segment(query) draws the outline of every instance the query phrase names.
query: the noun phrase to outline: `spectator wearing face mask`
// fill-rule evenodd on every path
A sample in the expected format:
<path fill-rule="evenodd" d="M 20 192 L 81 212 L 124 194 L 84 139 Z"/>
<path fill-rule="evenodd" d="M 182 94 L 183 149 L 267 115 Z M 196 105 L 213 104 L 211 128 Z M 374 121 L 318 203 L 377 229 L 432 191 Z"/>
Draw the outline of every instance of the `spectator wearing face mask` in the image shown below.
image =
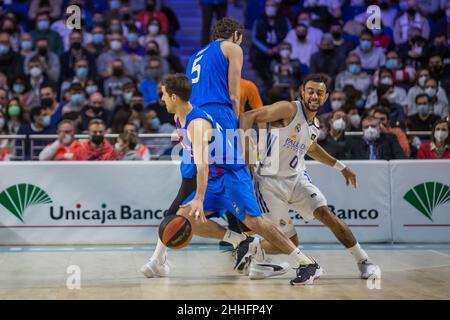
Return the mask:
<path fill-rule="evenodd" d="M 267 0 L 264 9 L 264 14 L 259 19 L 254 22 L 252 30 L 252 44 L 250 50 L 250 58 L 253 68 L 262 80 L 265 86 L 269 86 L 271 80 L 270 67 L 272 61 L 276 59 L 279 52 L 279 46 L 286 36 L 291 27 L 291 25 L 288 18 L 280 14 L 279 9 L 279 4 L 273 0 Z"/>
<path fill-rule="evenodd" d="M 74 154 L 76 150 L 80 144 L 75 138 L 75 130 L 73 121 L 69 120 L 62 120 L 58 125 L 57 132 L 58 136 L 57 140 L 52 143 L 48 145 L 40 152 L 39 157 L 39 161 L 57 161 L 72 160 Z"/>
<path fill-rule="evenodd" d="M 418 159 L 450 159 L 450 142 L 449 133 L 450 125 L 448 121 L 442 119 L 436 121 L 433 126 L 430 141 L 430 143 L 421 144 L 418 153 Z"/>
<path fill-rule="evenodd" d="M 351 53 L 347 59 L 347 68 L 336 76 L 335 85 L 336 90 L 343 90 L 346 85 L 352 85 L 356 89 L 362 92 L 364 98 L 368 95 L 371 84 L 371 78 L 366 72 L 362 71 L 361 66 L 361 61 L 359 56 Z"/>
<path fill-rule="evenodd" d="M 64 50 L 63 42 L 60 35 L 56 32 L 50 29 L 50 19 L 47 13 L 41 13 L 37 15 L 36 22 L 36 29 L 32 30 L 30 34 L 33 40 L 33 43 L 36 43 L 37 39 L 46 38 L 48 42 L 48 49 L 54 53 L 58 56 L 62 54 Z"/>
<path fill-rule="evenodd" d="M 23 73 L 23 62 L 22 58 L 19 53 L 12 50 L 10 40 L 10 35 L 6 32 L 0 32 L 0 72 L 6 75 L 10 79 L 19 75 Z"/>
<path fill-rule="evenodd" d="M 62 92 L 64 88 L 68 88 L 73 83 L 77 83 L 81 84 L 84 89 L 87 85 L 87 82 L 89 78 L 89 67 L 88 62 L 85 58 L 80 58 L 79 60 L 75 62 L 74 71 L 74 76 L 71 78 L 65 79 L 67 80 L 63 82 L 61 86 L 62 90 Z"/>
<path fill-rule="evenodd" d="M 23 124 L 19 129 L 17 133 L 19 135 L 27 135 L 24 145 L 25 145 L 25 160 L 30 160 L 33 155 L 30 154 L 30 142 L 29 135 L 39 135 L 54 134 L 56 130 L 52 130 L 51 125 L 51 118 L 49 114 L 49 108 L 38 106 L 31 109 L 30 118 L 31 122 Z M 44 146 L 49 142 L 45 140 L 34 140 L 34 146 Z M 21 146 L 21 141 L 16 141 L 16 149 Z M 19 157 L 23 155 L 21 151 L 16 153 Z"/>
<path fill-rule="evenodd" d="M 28 65 L 27 74 L 29 75 L 30 93 L 27 100 L 27 105 L 34 105 L 40 103 L 40 88 L 48 86 L 56 87 L 56 83 L 50 80 L 47 75 L 43 71 L 43 67 L 39 58 L 35 57 L 29 60 Z"/>
<path fill-rule="evenodd" d="M 429 55 L 429 51 L 426 39 L 417 34 L 412 37 L 405 43 L 398 45 L 398 52 L 400 57 L 405 64 L 411 66 L 417 70 L 427 66 L 428 59 Z M 419 33 L 419 30 L 416 30 L 415 33 Z"/>
<path fill-rule="evenodd" d="M 115 32 L 109 35 L 109 40 L 110 50 L 107 51 L 101 54 L 100 55 L 97 60 L 97 71 L 100 76 L 104 78 L 110 77 L 112 74 L 112 70 L 111 66 L 115 60 L 121 60 L 126 69 L 128 74 L 133 75 L 135 70 L 134 62 L 129 54 L 128 54 L 123 50 L 122 35 L 119 33 Z"/>
<path fill-rule="evenodd" d="M 146 105 L 147 110 L 154 110 L 156 113 L 162 124 L 166 123 L 170 123 L 171 125 L 175 126 L 175 123 L 174 118 L 172 114 L 168 113 L 165 103 L 162 99 L 161 82 L 162 81 L 159 81 L 157 87 L 157 91 L 158 99 L 152 103 Z M 240 95 L 241 99 L 245 99 L 245 94 L 246 96 L 245 90 L 241 82 L 241 88 Z"/>
<path fill-rule="evenodd" d="M 23 108 L 22 105 L 18 99 L 14 98 L 10 100 L 8 106 L 7 104 L 7 109 L 5 109 L 5 114 L 7 114 L 9 118 L 3 118 L 6 122 L 8 130 L 9 133 L 13 134 L 17 134 L 17 133 L 22 126 L 27 122 L 25 117 L 25 113 Z M 8 121 L 5 120 L 8 119 Z"/>
<path fill-rule="evenodd" d="M 161 123 L 154 110 L 148 110 L 145 115 L 145 121 L 143 127 L 143 133 L 161 133 L 172 134 L 175 130 L 174 126 L 168 123 L 161 124 Z M 152 156 L 159 157 L 165 153 L 169 149 L 173 146 L 170 138 L 155 138 L 151 140 L 152 144 L 149 146 Z"/>
<path fill-rule="evenodd" d="M 339 157 L 339 159 L 348 159 L 349 157 L 348 139 L 346 139 L 345 134 L 346 129 L 348 125 L 347 122 L 347 117 L 346 113 L 342 110 L 333 111 L 331 116 L 329 119 L 329 127 L 328 134 L 325 140 L 321 141 L 321 146 L 331 155 L 334 157 Z"/>
<path fill-rule="evenodd" d="M 140 23 L 141 26 L 144 30 L 147 29 L 149 24 L 152 19 L 156 19 L 160 22 L 161 28 L 161 33 L 167 34 L 168 30 L 168 25 L 167 16 L 161 11 L 157 8 L 156 4 L 156 0 L 146 0 L 145 9 L 139 12 L 136 17 L 136 21 Z"/>
<path fill-rule="evenodd" d="M 123 132 L 125 133 L 129 133 L 134 135 L 138 138 L 137 143 L 134 149 L 144 161 L 148 161 L 152 159 L 151 158 L 150 152 L 148 146 L 142 143 L 139 143 L 138 129 L 140 129 L 134 123 L 130 122 L 124 126 Z"/>
<path fill-rule="evenodd" d="M 138 92 L 137 92 L 135 93 L 134 93 L 132 98 L 130 102 L 127 106 L 128 106 L 128 111 L 130 111 L 131 112 L 129 117 L 128 122 L 134 123 L 138 129 L 138 133 L 143 131 L 143 126 L 145 122 L 145 113 L 143 96 Z"/>
<path fill-rule="evenodd" d="M 405 89 L 409 88 L 411 84 L 413 84 L 416 78 L 416 70 L 409 66 L 403 66 L 401 60 L 398 56 L 397 51 L 389 51 L 386 56 L 386 62 L 385 66 L 391 73 L 392 80 L 399 86 Z M 376 87 L 380 82 L 380 71 L 384 69 L 382 67 L 375 72 L 373 82 Z"/>
<path fill-rule="evenodd" d="M 417 107 L 417 114 L 412 115 L 407 118 L 406 125 L 409 131 L 431 131 L 433 125 L 436 121 L 440 119 L 440 117 L 431 113 L 430 99 L 426 93 L 423 93 L 416 96 L 415 100 Z"/>
<path fill-rule="evenodd" d="M 291 46 L 288 42 L 284 42 L 280 44 L 280 59 L 272 61 L 270 68 L 272 75 L 272 90 L 281 90 L 290 96 L 291 89 L 292 91 L 300 85 L 301 75 L 301 70 L 300 61 L 297 59 L 291 59 Z"/>
<path fill-rule="evenodd" d="M 348 131 L 361 131 L 361 117 L 359 113 L 359 111 L 357 107 L 352 106 L 347 109 L 348 111 L 347 113 L 349 126 Z"/>
<path fill-rule="evenodd" d="M 13 51 L 18 52 L 20 48 L 20 36 L 22 31 L 21 29 L 17 24 L 17 20 L 14 15 L 15 14 L 9 13 L 3 17 L 3 19 L 0 24 L 0 29 L 9 34 L 11 47 Z"/>
<path fill-rule="evenodd" d="M 157 44 L 157 50 L 160 57 L 166 58 L 169 56 L 170 52 L 169 42 L 166 34 L 161 33 L 161 29 L 160 25 L 159 20 L 153 18 L 148 27 L 148 32 L 143 38 L 142 36 L 140 40 L 143 45 L 147 45 L 151 41 L 155 41 Z M 156 53 L 152 53 L 148 52 L 152 48 L 147 47 L 147 54 L 152 55 L 156 55 Z"/>
<path fill-rule="evenodd" d="M 338 55 L 340 55 L 344 60 L 353 49 L 354 49 L 355 45 L 351 40 L 344 38 L 343 33 L 342 26 L 340 22 L 336 21 L 331 24 L 329 32 L 332 35 L 334 47 Z"/>
<path fill-rule="evenodd" d="M 445 65 L 441 56 L 437 53 L 433 53 L 430 57 L 428 63 L 428 67 L 430 71 L 430 76 L 434 78 L 439 82 L 440 86 L 444 89 L 447 96 L 450 96 L 450 69 L 449 64 Z"/>
<path fill-rule="evenodd" d="M 374 110 L 373 115 L 376 119 L 380 121 L 380 129 L 382 133 L 389 133 L 395 135 L 406 157 L 410 158 L 411 152 L 409 142 L 407 137 L 403 130 L 397 127 L 391 127 L 391 124 L 389 115 L 389 111 L 387 108 L 379 107 Z"/>
<path fill-rule="evenodd" d="M 107 128 L 110 126 L 111 120 L 111 115 L 109 111 L 105 109 L 104 104 L 104 99 L 101 93 L 96 92 L 92 94 L 89 98 L 88 103 L 81 111 L 82 126 L 83 130 L 87 130 L 89 124 L 91 120 L 96 119 L 100 119 L 106 124 Z"/>
<path fill-rule="evenodd" d="M 60 58 L 61 66 L 61 80 L 67 80 L 76 77 L 84 79 L 90 78 L 94 78 L 97 76 L 96 63 L 95 56 L 89 52 L 86 48 L 83 47 L 83 33 L 78 30 L 74 30 L 70 33 L 69 40 L 69 46 L 68 50 L 63 53 Z M 82 74 L 77 74 L 77 64 L 80 60 L 84 60 L 83 66 L 85 70 L 83 68 Z"/>
<path fill-rule="evenodd" d="M 396 20 L 394 26 L 394 42 L 398 45 L 402 44 L 407 42 L 410 37 L 410 33 L 413 28 L 420 30 L 422 38 L 428 39 L 430 34 L 430 28 L 429 24 L 427 20 L 417 9 L 417 5 L 415 0 L 401 0 L 399 3 L 399 7 L 402 13 Z"/>
<path fill-rule="evenodd" d="M 385 65 L 386 60 L 385 55 L 382 49 L 374 46 L 374 35 L 372 31 L 368 29 L 366 29 L 361 32 L 359 42 L 359 46 L 352 52 L 360 57 L 361 65 L 362 69 L 370 74 L 372 74 L 380 67 Z"/>
<path fill-rule="evenodd" d="M 45 8 L 48 13 L 49 11 L 49 17 L 53 19 L 57 19 L 61 14 L 62 0 L 48 0 L 46 6 L 43 5 L 43 1 L 37 0 L 32 0 L 30 4 L 30 6 L 28 10 L 28 18 L 31 20 L 35 20 L 38 16 L 39 18 L 39 10 L 44 10 Z"/>
<path fill-rule="evenodd" d="M 108 141 L 104 139 L 104 137 L 106 130 L 106 125 L 102 120 L 98 119 L 92 119 L 88 125 L 88 130 L 89 140 L 81 142 L 79 146 L 75 151 L 72 160 L 79 161 L 99 161 L 118 160 L 120 156 L 119 152 L 112 147 Z"/>
<path fill-rule="evenodd" d="M 105 31 L 104 26 L 96 25 L 92 28 L 91 33 L 91 40 L 86 45 L 86 50 L 92 54 L 95 58 L 96 60 L 102 53 L 106 52 L 107 49 Z"/>
<path fill-rule="evenodd" d="M 84 90 L 81 84 L 77 83 L 72 83 L 69 90 L 70 96 L 70 101 L 63 107 L 62 112 L 64 114 L 70 112 L 79 112 L 83 109 L 86 104 L 86 99 Z"/>
<path fill-rule="evenodd" d="M 31 59 L 39 59 L 42 69 L 43 73 L 53 82 L 57 82 L 59 79 L 61 70 L 60 65 L 60 61 L 58 55 L 53 52 L 49 50 L 49 41 L 45 38 L 38 38 L 36 41 L 36 49 L 34 53 L 29 56 L 25 57 L 24 65 L 28 65 Z"/>
<path fill-rule="evenodd" d="M 138 139 L 136 134 L 128 132 L 122 132 L 119 136 L 115 145 L 115 149 L 121 154 L 119 160 L 124 161 L 141 161 L 143 160 L 139 153 L 135 149 L 137 145 Z"/>
<path fill-rule="evenodd" d="M 438 82 L 435 78 L 430 78 L 426 81 L 425 86 L 425 92 L 428 96 L 430 98 L 430 102 L 431 112 L 441 118 L 445 118 L 449 116 L 449 111 L 450 107 L 448 103 L 446 104 L 439 100 L 438 97 L 438 91 L 443 89 L 440 87 L 438 87 Z M 443 96 L 445 97 L 445 93 Z"/>
<path fill-rule="evenodd" d="M 9 145 L 11 141 L 7 139 L 0 139 L 0 161 L 7 161 L 10 159 L 9 150 Z M 3 110 L 0 109 L 0 135 L 5 135 L 9 134 L 9 130 L 8 128 L 6 115 Z"/>
<path fill-rule="evenodd" d="M 19 99 L 20 103 L 22 104 L 26 104 L 28 100 L 30 93 L 30 89 L 31 89 L 27 78 L 25 75 L 21 74 L 21 75 L 15 77 L 14 76 L 10 86 L 12 97 Z"/>
<path fill-rule="evenodd" d="M 164 75 L 162 68 L 161 61 L 158 57 L 152 57 L 148 60 L 148 64 L 145 69 L 145 73 L 144 80 L 140 82 L 139 86 L 139 90 L 142 94 L 144 98 L 144 104 L 147 105 L 153 103 L 159 99 L 157 91 L 157 87 L 158 83 Z"/>
<path fill-rule="evenodd" d="M 379 102 L 381 98 L 385 97 L 391 104 L 403 105 L 406 99 L 407 95 L 406 91 L 402 88 L 397 85 L 394 80 L 390 71 L 384 67 L 379 70 L 379 79 L 377 88 L 371 91 L 367 99 L 365 108 L 367 109 L 371 108 Z M 377 90 L 382 86 L 382 90 Z M 387 92 L 383 89 L 387 88 Z"/>
<path fill-rule="evenodd" d="M 57 125 L 61 119 L 62 115 L 63 104 L 58 102 L 57 97 L 57 93 L 53 87 L 49 86 L 41 87 L 40 93 L 40 97 L 41 105 L 49 109 L 49 114 L 51 118 L 51 128 L 55 130 L 57 129 Z"/>
<path fill-rule="evenodd" d="M 340 109 L 345 107 L 346 101 L 346 96 L 344 92 L 336 90 L 332 92 L 330 96 L 330 102 L 332 111 L 336 111 Z"/>
<path fill-rule="evenodd" d="M 24 58 L 32 54 L 33 52 L 33 41 L 31 35 L 28 33 L 22 33 L 22 34 L 20 37 L 20 50 L 18 50 L 18 53 Z"/>
<path fill-rule="evenodd" d="M 389 133 L 383 133 L 381 132 L 379 120 L 371 116 L 368 116 L 362 120 L 363 137 L 359 137 L 351 140 L 350 149 L 351 159 L 360 160 L 388 160 L 405 159 L 405 156 L 395 136 Z"/>
<path fill-rule="evenodd" d="M 141 57 L 145 56 L 146 52 L 144 47 L 139 43 L 139 32 L 136 26 L 133 25 L 128 28 L 127 40 L 124 45 L 124 51 L 129 54 L 133 54 L 137 55 Z"/>
<path fill-rule="evenodd" d="M 296 28 L 290 31 L 284 40 L 286 42 L 290 44 L 292 48 L 291 58 L 297 59 L 303 64 L 309 67 L 311 58 L 312 55 L 319 50 L 318 45 L 314 38 L 308 38 L 309 27 L 304 22 L 297 24 Z"/>
<path fill-rule="evenodd" d="M 105 97 L 113 98 L 116 104 L 122 102 L 123 91 L 123 87 L 126 83 L 130 83 L 133 81 L 125 73 L 125 66 L 123 61 L 119 59 L 116 59 L 112 62 L 110 76 L 106 78 L 103 84 L 104 88 Z"/>
<path fill-rule="evenodd" d="M 139 80 L 144 80 L 149 75 L 145 73 L 149 67 L 150 60 L 159 60 L 161 67 L 161 71 L 164 75 L 170 73 L 170 66 L 169 62 L 167 58 L 161 56 L 159 46 L 157 42 L 153 40 L 149 40 L 146 45 L 146 55 L 144 59 L 141 59 L 139 70 L 140 70 L 140 74 L 138 76 Z"/>
<path fill-rule="evenodd" d="M 310 73 L 325 73 L 331 77 L 335 78 L 337 74 L 345 69 L 345 63 L 343 57 L 335 50 L 332 36 L 329 34 L 324 34 L 321 40 L 320 45 L 320 50 L 311 56 L 310 65 Z"/>

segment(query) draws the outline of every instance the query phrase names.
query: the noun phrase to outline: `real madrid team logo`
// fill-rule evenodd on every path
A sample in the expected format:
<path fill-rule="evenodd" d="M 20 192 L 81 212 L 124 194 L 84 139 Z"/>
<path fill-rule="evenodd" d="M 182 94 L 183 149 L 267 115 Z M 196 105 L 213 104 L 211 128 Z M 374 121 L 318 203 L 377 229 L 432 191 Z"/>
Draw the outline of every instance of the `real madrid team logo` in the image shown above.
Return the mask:
<path fill-rule="evenodd" d="M 298 123 L 295 128 L 297 132 L 300 132 L 301 128 L 301 124 L 299 123 Z"/>

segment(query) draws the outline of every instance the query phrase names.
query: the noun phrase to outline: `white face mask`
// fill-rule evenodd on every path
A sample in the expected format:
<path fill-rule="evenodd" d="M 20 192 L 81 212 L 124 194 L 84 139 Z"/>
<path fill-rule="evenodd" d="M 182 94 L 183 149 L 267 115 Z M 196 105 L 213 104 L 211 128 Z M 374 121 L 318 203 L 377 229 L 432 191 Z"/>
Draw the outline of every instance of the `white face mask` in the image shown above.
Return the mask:
<path fill-rule="evenodd" d="M 66 134 L 65 136 L 64 134 L 64 137 L 62 141 L 64 145 L 69 145 L 72 141 L 72 137 L 70 135 Z"/>
<path fill-rule="evenodd" d="M 424 87 L 426 82 L 428 78 L 427 76 L 420 76 L 418 80 L 418 82 L 419 86 Z"/>
<path fill-rule="evenodd" d="M 359 114 L 354 114 L 350 116 L 350 121 L 353 127 L 360 127 L 361 118 Z"/>
<path fill-rule="evenodd" d="M 266 15 L 269 17 L 274 17 L 276 15 L 277 11 L 277 9 L 276 8 L 272 6 L 269 6 L 265 8 Z"/>
<path fill-rule="evenodd" d="M 439 142 L 442 142 L 446 140 L 448 136 L 448 131 L 440 130 L 436 130 L 434 134 L 434 138 Z"/>
<path fill-rule="evenodd" d="M 396 101 L 397 95 L 395 91 L 392 92 L 392 93 L 388 95 L 387 99 L 390 103 L 394 103 Z"/>
<path fill-rule="evenodd" d="M 111 49 L 115 51 L 116 51 L 120 50 L 122 46 L 121 42 L 117 40 L 113 40 L 112 42 L 111 40 L 110 46 L 111 44 Z"/>
<path fill-rule="evenodd" d="M 335 120 L 332 125 L 333 125 L 333 129 L 337 131 L 344 131 L 346 127 L 346 125 L 345 121 L 341 118 L 336 120 Z"/>
<path fill-rule="evenodd" d="M 339 109 L 343 106 L 344 102 L 345 101 L 339 100 L 335 100 L 331 101 L 331 106 L 333 110 L 334 111 Z"/>
<path fill-rule="evenodd" d="M 437 92 L 436 88 L 432 88 L 430 87 L 425 89 L 425 93 L 430 97 L 432 98 L 436 96 Z"/>
<path fill-rule="evenodd" d="M 30 69 L 30 75 L 33 77 L 40 77 L 42 73 L 42 69 L 38 67 L 34 67 Z"/>
<path fill-rule="evenodd" d="M 381 84 L 388 85 L 392 85 L 393 83 L 393 81 L 391 77 L 385 77 L 381 79 L 380 82 Z"/>
<path fill-rule="evenodd" d="M 159 26 L 155 25 L 150 25 L 148 28 L 149 33 L 156 34 L 160 33 L 159 32 Z"/>
<path fill-rule="evenodd" d="M 368 141 L 374 141 L 379 138 L 380 134 L 379 130 L 377 128 L 369 127 L 365 129 L 364 130 L 364 138 Z"/>
<path fill-rule="evenodd" d="M 280 51 L 280 55 L 282 58 L 286 58 L 290 57 L 290 50 L 289 50 L 284 49 Z"/>

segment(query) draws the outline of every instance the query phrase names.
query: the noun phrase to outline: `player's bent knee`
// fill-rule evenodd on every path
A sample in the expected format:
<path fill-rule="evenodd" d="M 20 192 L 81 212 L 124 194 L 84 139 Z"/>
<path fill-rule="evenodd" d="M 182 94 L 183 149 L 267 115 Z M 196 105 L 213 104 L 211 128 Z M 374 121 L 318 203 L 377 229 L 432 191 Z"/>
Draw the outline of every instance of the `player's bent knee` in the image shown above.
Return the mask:
<path fill-rule="evenodd" d="M 261 217 L 257 217 L 246 215 L 244 219 L 242 222 L 244 225 L 252 231 L 257 233 L 260 231 L 261 225 L 262 224 Z"/>

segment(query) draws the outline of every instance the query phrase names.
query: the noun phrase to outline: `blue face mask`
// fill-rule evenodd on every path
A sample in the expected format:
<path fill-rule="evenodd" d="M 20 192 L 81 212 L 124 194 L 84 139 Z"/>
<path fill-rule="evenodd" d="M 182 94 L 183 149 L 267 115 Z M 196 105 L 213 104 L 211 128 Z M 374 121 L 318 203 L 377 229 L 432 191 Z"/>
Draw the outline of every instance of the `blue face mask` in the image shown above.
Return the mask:
<path fill-rule="evenodd" d="M 30 50 L 32 47 L 32 42 L 30 41 L 23 41 L 21 44 L 22 49 L 26 50 Z"/>
<path fill-rule="evenodd" d="M 22 84 L 14 84 L 13 87 L 13 91 L 16 93 L 23 93 L 25 89 L 25 86 Z"/>
<path fill-rule="evenodd" d="M 386 66 L 387 68 L 393 70 L 391 69 L 396 69 L 398 67 L 398 63 L 397 59 L 388 59 L 386 62 Z"/>
<path fill-rule="evenodd" d="M 43 126 L 45 127 L 49 127 L 51 123 L 51 117 L 48 115 L 44 117 L 43 120 Z"/>
<path fill-rule="evenodd" d="M 100 33 L 96 33 L 95 35 L 94 33 L 92 40 L 94 44 L 100 44 L 104 42 L 104 35 Z"/>
<path fill-rule="evenodd" d="M 77 94 L 73 94 L 71 97 L 71 102 L 75 105 L 82 105 L 84 102 L 84 98 L 83 94 L 79 93 Z"/>
<path fill-rule="evenodd" d="M 10 47 L 4 44 L 0 44 L 0 55 L 3 55 L 8 53 L 10 49 Z"/>
<path fill-rule="evenodd" d="M 406 1 L 401 1 L 400 0 L 399 5 L 400 10 L 405 11 L 408 7 L 408 2 Z"/>
<path fill-rule="evenodd" d="M 360 43 L 360 47 L 362 51 L 368 51 L 372 48 L 372 44 L 371 41 L 367 40 L 362 40 Z"/>
<path fill-rule="evenodd" d="M 155 118 L 151 120 L 150 120 L 149 124 L 150 124 L 153 130 L 159 130 L 161 124 L 159 118 Z"/>
<path fill-rule="evenodd" d="M 86 88 L 86 92 L 90 95 L 96 92 L 97 92 L 98 89 L 97 86 L 93 85 L 94 86 L 87 86 Z"/>
<path fill-rule="evenodd" d="M 349 72 L 353 74 L 356 74 L 360 73 L 361 69 L 361 66 L 358 64 L 350 64 L 348 68 Z"/>
<path fill-rule="evenodd" d="M 133 92 L 129 92 L 125 94 L 124 95 L 124 99 L 126 103 L 130 103 L 131 100 L 133 96 Z"/>
<path fill-rule="evenodd" d="M 49 21 L 47 20 L 42 20 L 38 22 L 37 25 L 38 30 L 43 31 L 48 30 L 50 25 Z"/>
<path fill-rule="evenodd" d="M 88 69 L 84 67 L 81 67 L 77 69 L 76 72 L 77 77 L 82 78 L 86 78 L 88 74 Z"/>
<path fill-rule="evenodd" d="M 129 33 L 127 37 L 129 42 L 137 42 L 138 40 L 138 35 L 135 33 Z"/>
<path fill-rule="evenodd" d="M 356 101 L 356 104 L 357 108 L 361 109 L 362 108 L 364 107 L 365 103 L 363 99 L 360 99 Z"/>
<path fill-rule="evenodd" d="M 417 110 L 420 115 L 424 116 L 429 114 L 430 110 L 430 108 L 428 104 L 420 104 L 422 105 L 417 105 Z"/>

